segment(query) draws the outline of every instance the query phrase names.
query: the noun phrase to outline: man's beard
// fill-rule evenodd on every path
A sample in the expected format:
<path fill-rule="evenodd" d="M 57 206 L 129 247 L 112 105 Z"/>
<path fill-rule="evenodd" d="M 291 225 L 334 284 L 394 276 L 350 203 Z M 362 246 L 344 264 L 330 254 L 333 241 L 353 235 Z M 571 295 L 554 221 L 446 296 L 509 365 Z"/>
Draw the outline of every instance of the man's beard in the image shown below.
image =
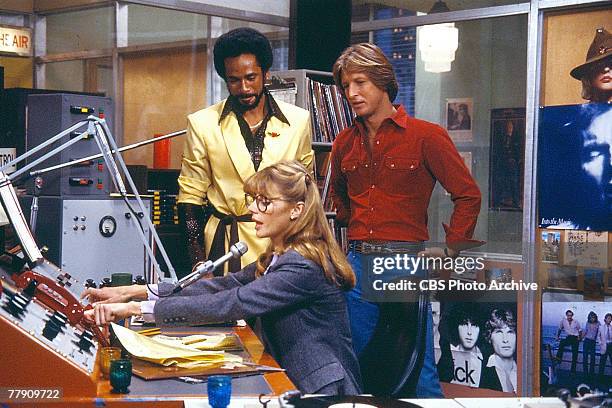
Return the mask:
<path fill-rule="evenodd" d="M 242 113 L 246 112 L 255 108 L 258 106 L 264 94 L 264 89 L 258 94 L 242 94 L 234 96 L 236 102 L 235 107 Z M 246 105 L 241 102 L 241 98 L 248 98 L 251 97 L 255 97 L 254 103 Z"/>

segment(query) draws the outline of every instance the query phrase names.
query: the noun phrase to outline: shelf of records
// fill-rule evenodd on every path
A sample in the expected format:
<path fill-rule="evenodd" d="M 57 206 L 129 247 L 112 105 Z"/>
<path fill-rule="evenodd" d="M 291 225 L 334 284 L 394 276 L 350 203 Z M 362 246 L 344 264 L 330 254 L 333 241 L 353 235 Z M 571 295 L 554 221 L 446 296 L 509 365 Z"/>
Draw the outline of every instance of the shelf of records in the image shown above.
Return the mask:
<path fill-rule="evenodd" d="M 325 212 L 331 212 L 335 211 L 331 198 L 330 189 L 330 185 L 331 165 L 330 160 L 331 156 L 331 152 L 323 152 L 319 151 L 316 155 L 314 170 L 315 177 Z"/>
<path fill-rule="evenodd" d="M 311 113 L 313 136 L 313 140 L 319 142 L 333 142 L 338 134 L 344 129 L 352 125 L 353 119 L 353 115 L 352 110 L 336 85 L 327 85 L 307 78 L 306 80 L 309 97 L 308 100 L 308 108 Z"/>
<path fill-rule="evenodd" d="M 612 232 L 598 232 L 594 231 L 538 229 L 538 271 L 537 275 L 541 287 L 553 292 L 575 293 L 582 296 L 584 300 L 612 300 Z"/>
<path fill-rule="evenodd" d="M 328 72 L 309 70 L 291 70 L 287 71 L 279 71 L 271 73 L 271 81 L 267 87 L 274 97 L 307 109 L 311 112 L 311 124 L 314 143 L 332 143 L 339 132 L 352 125 L 354 116 L 351 108 L 339 89 L 333 82 L 332 74 Z"/>

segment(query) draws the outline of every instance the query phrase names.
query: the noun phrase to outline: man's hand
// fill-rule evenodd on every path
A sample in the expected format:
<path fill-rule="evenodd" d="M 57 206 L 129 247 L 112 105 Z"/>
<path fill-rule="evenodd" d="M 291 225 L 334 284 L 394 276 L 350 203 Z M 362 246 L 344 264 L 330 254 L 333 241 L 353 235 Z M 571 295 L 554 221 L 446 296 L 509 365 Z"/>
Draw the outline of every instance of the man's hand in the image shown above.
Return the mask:
<path fill-rule="evenodd" d="M 81 299 L 87 299 L 90 304 L 99 303 L 124 303 L 136 298 L 146 298 L 146 287 L 141 285 L 133 285 L 129 286 L 107 287 L 101 289 L 87 288 L 81 295 Z"/>
<path fill-rule="evenodd" d="M 430 247 L 432 248 L 427 248 L 423 251 L 419 252 L 419 256 L 435 258 L 444 258 L 448 257 L 453 258 L 457 257 L 459 255 L 459 251 L 454 250 L 450 248 L 446 248 L 446 253 L 445 248 L 437 247 Z"/>
<path fill-rule="evenodd" d="M 127 318 L 132 316 L 141 314 L 140 302 L 129 302 L 127 303 L 98 303 L 94 306 L 93 313 L 93 319 L 96 325 L 101 326 Z M 89 318 L 91 318 L 91 313 L 89 313 Z"/>

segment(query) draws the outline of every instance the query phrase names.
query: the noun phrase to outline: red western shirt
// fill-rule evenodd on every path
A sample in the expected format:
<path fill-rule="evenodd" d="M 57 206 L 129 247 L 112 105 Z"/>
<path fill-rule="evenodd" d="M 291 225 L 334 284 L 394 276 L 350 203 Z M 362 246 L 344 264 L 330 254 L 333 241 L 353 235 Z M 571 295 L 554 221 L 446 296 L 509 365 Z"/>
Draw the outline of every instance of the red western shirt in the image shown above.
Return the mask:
<path fill-rule="evenodd" d="M 333 144 L 331 163 L 331 195 L 337 210 L 337 220 L 348 224 L 348 236 L 349 240 L 424 241 L 429 239 L 427 225 L 427 211 L 434 185 L 438 180 L 450 195 L 455 207 L 449 225 L 444 224 L 447 246 L 457 250 L 481 245 L 482 241 L 471 240 L 476 225 L 481 203 L 480 191 L 446 131 L 437 125 L 409 117 L 401 104 L 393 116 L 384 120 L 376 134 L 371 155 L 367 146 L 367 136 L 364 124 L 357 119 L 356 124 L 340 133 Z"/>

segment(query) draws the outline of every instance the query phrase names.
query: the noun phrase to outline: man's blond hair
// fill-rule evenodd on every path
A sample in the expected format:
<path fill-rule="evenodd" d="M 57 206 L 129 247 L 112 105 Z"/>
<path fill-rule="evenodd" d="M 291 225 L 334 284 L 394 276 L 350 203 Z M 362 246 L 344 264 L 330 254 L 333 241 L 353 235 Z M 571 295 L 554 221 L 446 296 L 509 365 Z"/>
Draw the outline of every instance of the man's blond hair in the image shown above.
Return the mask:
<path fill-rule="evenodd" d="M 365 73 L 372 82 L 379 88 L 386 91 L 391 102 L 393 102 L 398 92 L 398 83 L 392 65 L 379 47 L 370 43 L 361 43 L 351 46 L 344 50 L 333 66 L 333 75 L 335 83 L 343 90 L 341 77 L 343 72 L 350 73 Z"/>

